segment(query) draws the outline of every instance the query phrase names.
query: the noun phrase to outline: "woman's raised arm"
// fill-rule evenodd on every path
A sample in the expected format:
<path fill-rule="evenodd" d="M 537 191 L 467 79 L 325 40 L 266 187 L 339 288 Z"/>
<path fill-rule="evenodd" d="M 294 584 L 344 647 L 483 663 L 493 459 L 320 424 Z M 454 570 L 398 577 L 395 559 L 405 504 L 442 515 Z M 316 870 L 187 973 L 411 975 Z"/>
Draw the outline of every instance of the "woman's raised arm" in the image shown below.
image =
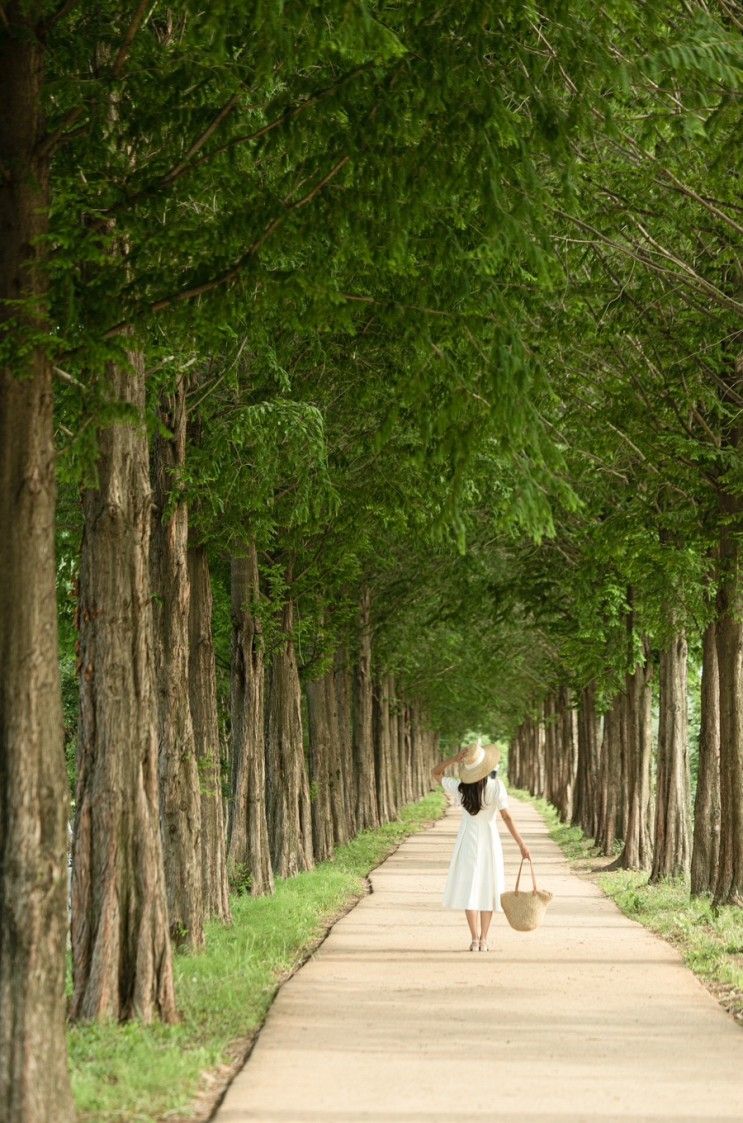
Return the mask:
<path fill-rule="evenodd" d="M 446 769 L 452 765 L 461 763 L 469 749 L 462 749 L 459 753 L 452 757 L 441 761 L 432 770 L 431 775 L 434 782 L 438 784 L 441 780 Z"/>

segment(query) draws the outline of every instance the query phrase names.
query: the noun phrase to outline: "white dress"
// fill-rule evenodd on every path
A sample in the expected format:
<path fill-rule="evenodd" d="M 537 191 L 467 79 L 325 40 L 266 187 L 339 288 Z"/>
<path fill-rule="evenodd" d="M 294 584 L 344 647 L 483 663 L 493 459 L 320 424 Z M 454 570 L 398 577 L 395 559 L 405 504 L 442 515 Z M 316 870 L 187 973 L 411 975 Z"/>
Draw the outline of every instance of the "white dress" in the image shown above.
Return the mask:
<path fill-rule="evenodd" d="M 497 812 L 508 807 L 508 796 L 503 782 L 497 777 L 490 776 L 485 786 L 482 809 L 474 816 L 463 809 L 458 833 L 450 863 L 443 901 L 444 907 L 458 910 L 501 911 L 500 896 L 505 884 L 502 846 L 497 824 Z M 461 797 L 458 791 L 459 780 L 444 776 L 442 783 L 445 791 L 461 807 Z"/>

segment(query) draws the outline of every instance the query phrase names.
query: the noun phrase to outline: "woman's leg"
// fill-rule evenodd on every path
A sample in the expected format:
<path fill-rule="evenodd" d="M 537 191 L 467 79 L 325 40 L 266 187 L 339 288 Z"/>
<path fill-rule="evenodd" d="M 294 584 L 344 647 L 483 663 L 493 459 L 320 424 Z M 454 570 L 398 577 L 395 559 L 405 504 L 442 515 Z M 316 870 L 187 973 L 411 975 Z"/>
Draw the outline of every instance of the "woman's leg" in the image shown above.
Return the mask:
<path fill-rule="evenodd" d="M 481 950 L 483 950 L 483 945 L 487 946 L 487 937 L 493 914 L 492 910 L 490 911 L 482 911 L 479 913 L 480 923 L 480 940 Z"/>
<path fill-rule="evenodd" d="M 477 910 L 465 910 L 465 912 L 471 935 L 473 940 L 478 940 L 479 936 L 478 927 L 478 921 L 479 915 Z"/>

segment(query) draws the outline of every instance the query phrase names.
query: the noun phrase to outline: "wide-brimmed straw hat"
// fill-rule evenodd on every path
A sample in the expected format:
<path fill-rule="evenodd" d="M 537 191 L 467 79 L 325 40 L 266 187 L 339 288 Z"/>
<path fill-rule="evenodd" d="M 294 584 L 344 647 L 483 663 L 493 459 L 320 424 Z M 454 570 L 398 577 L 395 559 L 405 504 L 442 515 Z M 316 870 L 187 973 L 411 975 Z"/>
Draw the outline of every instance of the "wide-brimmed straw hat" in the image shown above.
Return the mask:
<path fill-rule="evenodd" d="M 471 746 L 466 757 L 459 765 L 459 781 L 465 783 L 475 783 L 486 776 L 497 767 L 500 760 L 500 751 L 494 743 L 483 746 L 479 741 Z"/>

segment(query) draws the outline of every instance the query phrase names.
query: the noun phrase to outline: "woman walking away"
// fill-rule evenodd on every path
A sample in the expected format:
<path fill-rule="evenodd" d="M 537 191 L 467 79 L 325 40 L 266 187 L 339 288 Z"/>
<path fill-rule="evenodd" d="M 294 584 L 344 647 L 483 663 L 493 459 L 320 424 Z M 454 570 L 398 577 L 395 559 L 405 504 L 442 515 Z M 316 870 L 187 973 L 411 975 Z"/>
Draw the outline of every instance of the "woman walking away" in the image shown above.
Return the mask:
<path fill-rule="evenodd" d="M 442 783 L 444 789 L 463 810 L 445 887 L 443 904 L 445 908 L 464 909 L 471 935 L 470 951 L 489 951 L 488 932 L 494 911 L 501 911 L 500 896 L 504 889 L 504 871 L 502 847 L 495 814 L 499 810 L 524 859 L 531 856 L 508 811 L 508 798 L 505 786 L 496 773 L 501 753 L 495 745 L 482 746 L 479 738 L 477 744 L 438 764 L 432 771 L 433 781 Z M 458 764 L 458 780 L 444 775 L 445 769 Z"/>

